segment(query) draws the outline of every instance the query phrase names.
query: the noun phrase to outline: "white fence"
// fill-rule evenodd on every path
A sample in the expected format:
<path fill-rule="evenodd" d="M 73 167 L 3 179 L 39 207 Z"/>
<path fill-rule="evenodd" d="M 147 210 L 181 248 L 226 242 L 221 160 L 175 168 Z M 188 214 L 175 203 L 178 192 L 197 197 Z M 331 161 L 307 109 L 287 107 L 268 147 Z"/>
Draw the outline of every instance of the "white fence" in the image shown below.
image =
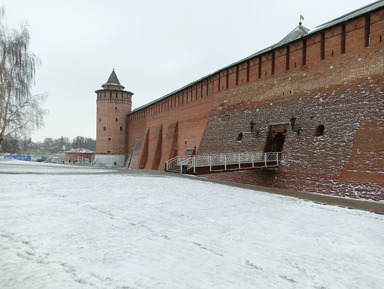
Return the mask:
<path fill-rule="evenodd" d="M 258 152 L 245 152 L 243 153 L 220 154 L 210 155 L 197 155 L 181 157 L 179 156 L 167 161 L 165 165 L 166 170 L 169 170 L 176 166 L 180 166 L 180 173 L 183 173 L 183 168 L 187 170 L 193 168 L 194 173 L 196 172 L 196 168 L 201 167 L 209 167 L 209 171 L 212 171 L 212 167 L 217 166 L 224 166 L 224 170 L 227 170 L 227 166 L 238 165 L 238 169 L 241 169 L 243 164 L 250 164 L 254 167 L 274 167 L 278 166 L 280 159 L 280 152 L 270 152 L 266 153 Z"/>

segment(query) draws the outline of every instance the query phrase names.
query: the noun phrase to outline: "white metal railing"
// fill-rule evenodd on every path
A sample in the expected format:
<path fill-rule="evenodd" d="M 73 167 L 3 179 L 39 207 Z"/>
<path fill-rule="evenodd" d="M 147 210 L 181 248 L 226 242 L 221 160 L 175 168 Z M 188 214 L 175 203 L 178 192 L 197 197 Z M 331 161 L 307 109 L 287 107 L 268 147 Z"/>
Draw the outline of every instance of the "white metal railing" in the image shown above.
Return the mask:
<path fill-rule="evenodd" d="M 175 157 L 167 161 L 166 160 L 165 167 L 165 171 L 166 171 L 174 167 L 179 165 L 181 156 L 176 156 L 178 157 Z"/>
<path fill-rule="evenodd" d="M 205 155 L 201 155 L 183 156 L 185 157 L 178 156 L 169 160 L 165 164 L 165 170 L 167 171 L 171 169 L 176 166 L 180 166 L 180 173 L 184 172 L 183 171 L 183 167 L 187 170 L 193 168 L 195 174 L 196 168 L 201 167 L 209 167 L 209 171 L 212 171 L 212 167 L 217 166 L 224 166 L 224 170 L 227 170 L 227 166 L 232 165 L 238 165 L 238 169 L 241 169 L 243 164 L 250 164 L 254 167 L 275 167 L 279 165 L 280 158 L 281 152 L 270 152 L 266 153 L 260 152 L 244 152 L 242 153 L 231 153 L 223 154 Z"/>

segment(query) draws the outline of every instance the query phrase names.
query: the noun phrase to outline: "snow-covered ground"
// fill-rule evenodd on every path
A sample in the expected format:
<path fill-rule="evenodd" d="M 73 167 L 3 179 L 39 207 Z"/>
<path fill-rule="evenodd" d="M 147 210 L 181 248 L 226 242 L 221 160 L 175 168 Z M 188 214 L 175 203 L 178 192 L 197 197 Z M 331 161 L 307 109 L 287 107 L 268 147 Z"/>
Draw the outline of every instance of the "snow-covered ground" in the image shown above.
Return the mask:
<path fill-rule="evenodd" d="M 349 288 L 384 288 L 384 216 L 368 212 L 318 204 L 297 199 L 190 179 L 161 175 L 114 173 L 110 170 L 0 160 L 0 289 L 111 288 L 117 289 L 152 288 L 190 289 L 223 288 L 313 288 L 318 289 Z"/>
<path fill-rule="evenodd" d="M 0 159 L 0 173 L 22 173 L 47 174 L 54 173 L 52 174 L 71 173 L 85 173 L 96 172 L 101 173 L 112 172 L 112 170 L 105 169 L 101 169 L 90 166 L 70 165 L 64 165 L 60 164 L 39 162 L 25 161 L 19 161 L 11 159 Z"/>

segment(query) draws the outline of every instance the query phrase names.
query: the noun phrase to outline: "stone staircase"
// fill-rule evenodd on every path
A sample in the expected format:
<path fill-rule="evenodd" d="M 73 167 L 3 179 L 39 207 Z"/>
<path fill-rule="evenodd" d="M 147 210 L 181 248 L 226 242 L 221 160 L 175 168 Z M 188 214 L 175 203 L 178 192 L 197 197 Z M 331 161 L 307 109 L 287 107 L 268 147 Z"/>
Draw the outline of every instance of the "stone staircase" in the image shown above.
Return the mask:
<path fill-rule="evenodd" d="M 168 170 L 166 171 L 168 172 L 180 174 L 180 165 L 176 165 L 174 166 Z"/>

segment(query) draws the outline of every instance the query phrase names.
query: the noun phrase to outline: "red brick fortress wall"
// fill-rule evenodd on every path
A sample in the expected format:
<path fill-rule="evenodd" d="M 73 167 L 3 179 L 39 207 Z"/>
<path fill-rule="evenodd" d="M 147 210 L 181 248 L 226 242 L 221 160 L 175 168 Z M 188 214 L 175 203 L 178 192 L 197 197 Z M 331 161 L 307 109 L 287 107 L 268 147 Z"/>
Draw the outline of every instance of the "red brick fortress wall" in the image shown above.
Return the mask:
<path fill-rule="evenodd" d="M 384 49 L 382 36 L 384 32 L 384 10 L 370 14 L 370 42 L 368 46 L 365 40 L 367 17 L 363 16 L 348 23 L 334 27 L 329 30 L 311 36 L 305 40 L 307 46 L 306 65 L 294 66 L 284 70 L 276 61 L 275 75 L 268 77 L 272 72 L 271 68 L 260 75 L 265 79 L 240 88 L 234 88 L 217 95 L 200 148 L 200 153 L 215 153 L 239 151 L 263 151 L 266 143 L 266 136 L 269 124 L 289 122 L 292 116 L 296 117 L 296 125 L 302 128 L 300 135 L 289 129 L 284 144 L 281 164 L 277 172 L 243 171 L 229 172 L 209 175 L 208 177 L 296 190 L 381 200 L 384 198 Z M 250 121 L 255 122 L 255 128 L 262 132 L 258 136 L 252 135 L 244 138 L 240 143 L 235 140 L 240 132 L 250 131 Z M 295 55 L 302 55 L 303 42 L 290 44 L 290 56 L 296 48 Z M 345 24 L 346 34 L 345 51 L 341 53 L 341 33 Z M 324 126 L 324 134 L 317 137 L 316 132 L 320 125 Z M 324 40 L 324 58 L 322 58 L 320 42 L 323 34 Z"/>
<path fill-rule="evenodd" d="M 164 169 L 164 161 L 175 155 L 184 155 L 189 145 L 195 145 L 198 154 L 209 154 L 266 150 L 269 127 L 287 127 L 282 154 L 282 161 L 277 171 L 265 171 L 255 170 L 226 172 L 204 175 L 208 177 L 281 188 L 379 200 L 384 200 L 384 27 L 384 8 L 376 10 L 347 21 L 312 33 L 297 40 L 254 55 L 214 73 L 129 114 L 127 118 L 128 126 L 128 149 L 131 156 L 136 155 L 133 168 Z M 250 131 L 250 122 L 260 135 L 245 135 L 240 143 L 236 140 L 239 133 Z M 296 119 L 294 132 L 289 124 L 293 115 Z"/>
<path fill-rule="evenodd" d="M 257 170 L 245 172 L 226 172 L 222 174 L 212 174 L 210 177 L 258 185 L 264 185 L 301 191 L 317 192 L 338 195 L 379 199 L 384 199 L 384 114 L 384 80 L 380 77 L 368 77 L 359 81 L 351 81 L 341 87 L 335 85 L 324 89 L 316 89 L 309 91 L 296 91 L 293 96 L 286 98 L 263 103 L 249 103 L 240 107 L 236 104 L 212 112 L 200 149 L 202 153 L 206 152 L 215 153 L 239 151 L 263 151 L 266 143 L 268 126 L 271 122 L 288 122 L 293 114 L 297 118 L 296 123 L 303 129 L 299 134 L 288 129 L 283 148 L 281 164 L 276 172 L 261 172 Z M 249 130 L 249 124 L 251 120 L 256 122 L 255 126 L 261 131 L 258 136 L 254 135 L 244 137 L 240 144 L 236 139 L 239 132 Z M 324 134 L 320 136 L 315 135 L 320 124 L 324 126 Z"/>
<path fill-rule="evenodd" d="M 140 152 L 136 152 L 138 161 L 134 164 L 129 165 L 130 168 L 164 170 L 166 161 L 178 155 L 184 155 L 188 146 L 193 145 L 198 149 L 205 129 L 207 125 L 208 117 L 212 108 L 212 97 L 205 97 L 196 99 L 193 97 L 178 104 L 169 108 L 161 103 L 156 104 L 159 110 L 156 113 L 156 107 L 150 107 L 140 113 L 133 113 L 128 116 L 128 134 L 129 138 L 128 145 L 130 149 L 130 156 L 135 154 L 134 148 L 136 143 L 140 141 L 144 144 L 139 147 Z M 164 111 L 159 109 L 163 106 Z M 145 147 L 146 142 L 148 143 Z"/>

